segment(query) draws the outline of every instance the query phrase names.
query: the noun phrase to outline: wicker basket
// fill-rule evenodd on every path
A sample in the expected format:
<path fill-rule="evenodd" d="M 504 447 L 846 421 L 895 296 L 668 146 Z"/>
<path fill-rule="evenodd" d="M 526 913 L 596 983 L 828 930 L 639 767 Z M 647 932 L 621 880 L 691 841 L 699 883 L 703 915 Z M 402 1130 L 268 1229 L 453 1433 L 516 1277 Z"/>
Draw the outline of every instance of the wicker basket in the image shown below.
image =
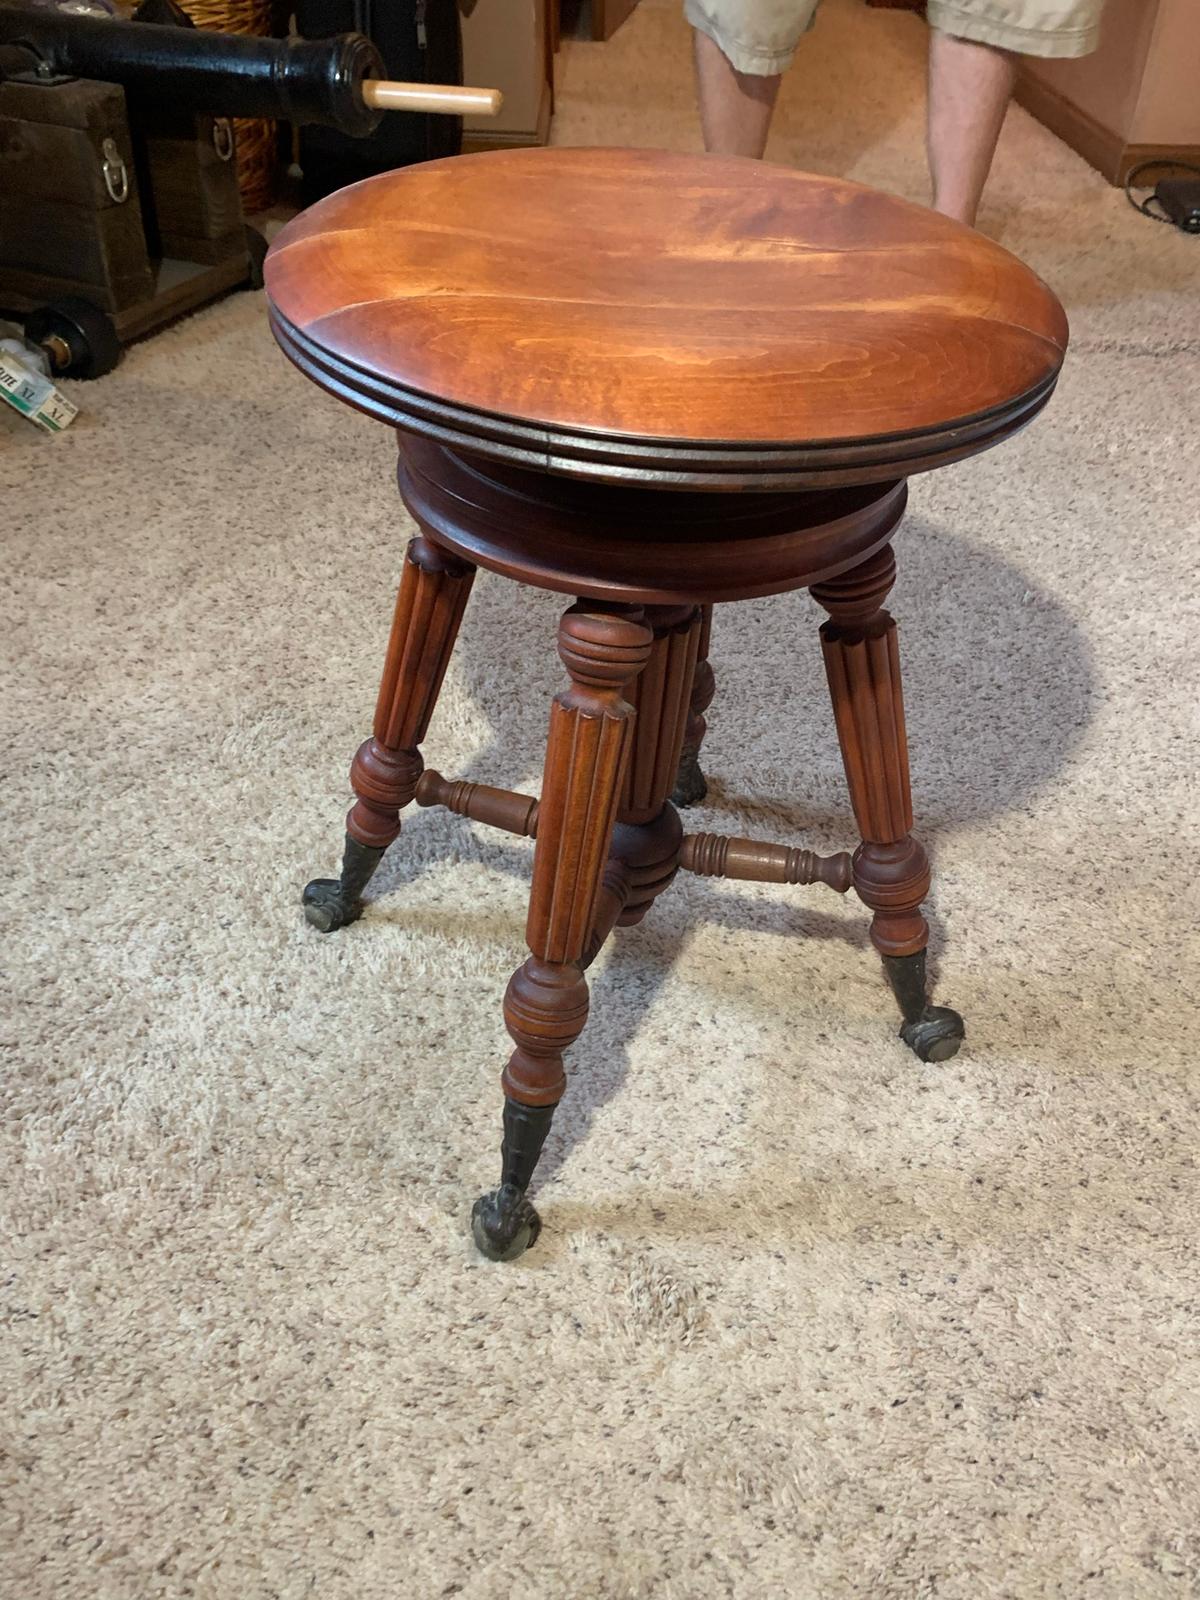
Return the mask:
<path fill-rule="evenodd" d="M 238 180 L 244 210 L 248 213 L 265 210 L 275 199 L 278 168 L 276 126 L 273 121 L 233 118 L 236 141 L 236 161 Z M 268 37 L 273 34 L 273 0 L 179 0 L 182 7 L 199 27 L 230 33 Z"/>

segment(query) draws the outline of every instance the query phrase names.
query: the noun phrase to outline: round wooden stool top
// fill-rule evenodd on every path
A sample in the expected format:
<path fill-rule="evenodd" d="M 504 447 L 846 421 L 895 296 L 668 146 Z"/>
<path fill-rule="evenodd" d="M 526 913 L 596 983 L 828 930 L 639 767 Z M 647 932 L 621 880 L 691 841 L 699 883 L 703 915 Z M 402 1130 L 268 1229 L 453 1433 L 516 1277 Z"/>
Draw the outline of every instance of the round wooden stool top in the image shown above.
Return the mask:
<path fill-rule="evenodd" d="M 322 386 L 378 418 L 493 458 L 591 477 L 770 489 L 896 477 L 986 448 L 1029 419 L 1051 394 L 1068 336 L 1063 310 L 1043 282 L 998 244 L 929 210 L 856 184 L 756 162 L 654 151 L 541 149 L 472 156 L 421 165 L 359 183 L 315 205 L 281 231 L 266 262 L 266 280 L 276 335 L 292 359 Z"/>

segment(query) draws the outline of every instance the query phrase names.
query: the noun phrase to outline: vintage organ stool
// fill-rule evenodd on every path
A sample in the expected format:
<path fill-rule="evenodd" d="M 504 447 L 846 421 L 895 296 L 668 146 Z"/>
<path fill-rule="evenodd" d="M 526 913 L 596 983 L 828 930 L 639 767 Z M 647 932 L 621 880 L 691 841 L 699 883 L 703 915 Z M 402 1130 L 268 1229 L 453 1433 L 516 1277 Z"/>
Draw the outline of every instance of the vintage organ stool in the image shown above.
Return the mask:
<path fill-rule="evenodd" d="M 923 1061 L 946 1060 L 964 1037 L 961 1017 L 928 1001 L 925 980 L 927 857 L 913 833 L 896 627 L 884 606 L 895 572 L 890 543 L 904 512 L 907 476 L 968 457 L 1009 437 L 1047 403 L 1068 335 L 1063 311 L 1044 283 L 992 241 L 922 208 L 853 184 L 745 161 L 634 151 L 523 150 L 425 164 L 341 190 L 292 222 L 272 246 L 266 273 L 274 332 L 285 352 L 317 385 L 398 430 L 400 494 L 421 529 L 406 556 L 371 736 L 356 753 L 341 877 L 311 882 L 303 894 L 308 921 L 327 933 L 350 923 L 407 804 L 436 805 L 535 839 L 526 960 L 507 986 L 503 1014 L 515 1048 L 506 1068 L 501 1185 L 474 1205 L 474 1237 L 486 1255 L 509 1260 L 530 1245 L 541 1227 L 526 1192 L 564 1082 L 563 1057 L 588 1017 L 587 967 L 615 925 L 639 922 L 679 870 L 858 891 L 902 1015 L 901 1036 Z M 706 657 L 711 607 L 803 586 L 829 614 L 820 639 L 859 840 L 852 857 L 683 831 L 676 806 L 704 792 L 696 758 L 714 682 Z M 424 767 L 422 748 L 478 566 L 569 596 L 556 643 L 569 682 L 552 704 L 541 798 L 445 777 Z"/>

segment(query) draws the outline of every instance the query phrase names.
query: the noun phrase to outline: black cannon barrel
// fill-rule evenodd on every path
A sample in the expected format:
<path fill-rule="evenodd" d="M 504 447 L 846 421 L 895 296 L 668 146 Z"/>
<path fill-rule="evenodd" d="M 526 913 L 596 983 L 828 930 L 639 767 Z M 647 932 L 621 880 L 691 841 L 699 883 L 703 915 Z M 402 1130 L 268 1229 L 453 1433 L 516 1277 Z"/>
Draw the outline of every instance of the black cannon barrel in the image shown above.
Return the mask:
<path fill-rule="evenodd" d="M 384 77 L 383 62 L 374 44 L 361 34 L 346 34 L 324 40 L 270 39 L 214 33 L 198 28 L 165 26 L 31 8 L 0 0 L 0 46 L 19 46 L 35 55 L 45 73 L 117 83 L 147 98 L 167 99 L 174 106 L 226 116 L 261 117 L 330 126 L 362 138 L 376 129 L 382 113 L 364 104 L 363 79 Z"/>

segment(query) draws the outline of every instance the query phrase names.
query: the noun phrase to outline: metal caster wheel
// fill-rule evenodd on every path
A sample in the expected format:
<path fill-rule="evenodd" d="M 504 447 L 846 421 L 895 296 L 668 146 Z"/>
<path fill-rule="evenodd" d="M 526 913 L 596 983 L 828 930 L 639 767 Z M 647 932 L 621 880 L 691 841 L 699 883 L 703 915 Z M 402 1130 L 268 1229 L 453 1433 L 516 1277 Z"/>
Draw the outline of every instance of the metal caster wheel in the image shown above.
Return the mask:
<path fill-rule="evenodd" d="M 948 1060 L 956 1054 L 965 1036 L 965 1027 L 962 1017 L 950 1008 L 928 1006 L 920 1019 L 904 1022 L 900 1029 L 900 1037 L 924 1063 L 939 1063 Z"/>
<path fill-rule="evenodd" d="M 67 296 L 31 313 L 24 324 L 27 340 L 43 347 L 47 352 L 56 375 L 89 379 L 97 378 L 111 372 L 121 359 L 121 345 L 113 321 L 103 310 L 81 297 Z"/>

